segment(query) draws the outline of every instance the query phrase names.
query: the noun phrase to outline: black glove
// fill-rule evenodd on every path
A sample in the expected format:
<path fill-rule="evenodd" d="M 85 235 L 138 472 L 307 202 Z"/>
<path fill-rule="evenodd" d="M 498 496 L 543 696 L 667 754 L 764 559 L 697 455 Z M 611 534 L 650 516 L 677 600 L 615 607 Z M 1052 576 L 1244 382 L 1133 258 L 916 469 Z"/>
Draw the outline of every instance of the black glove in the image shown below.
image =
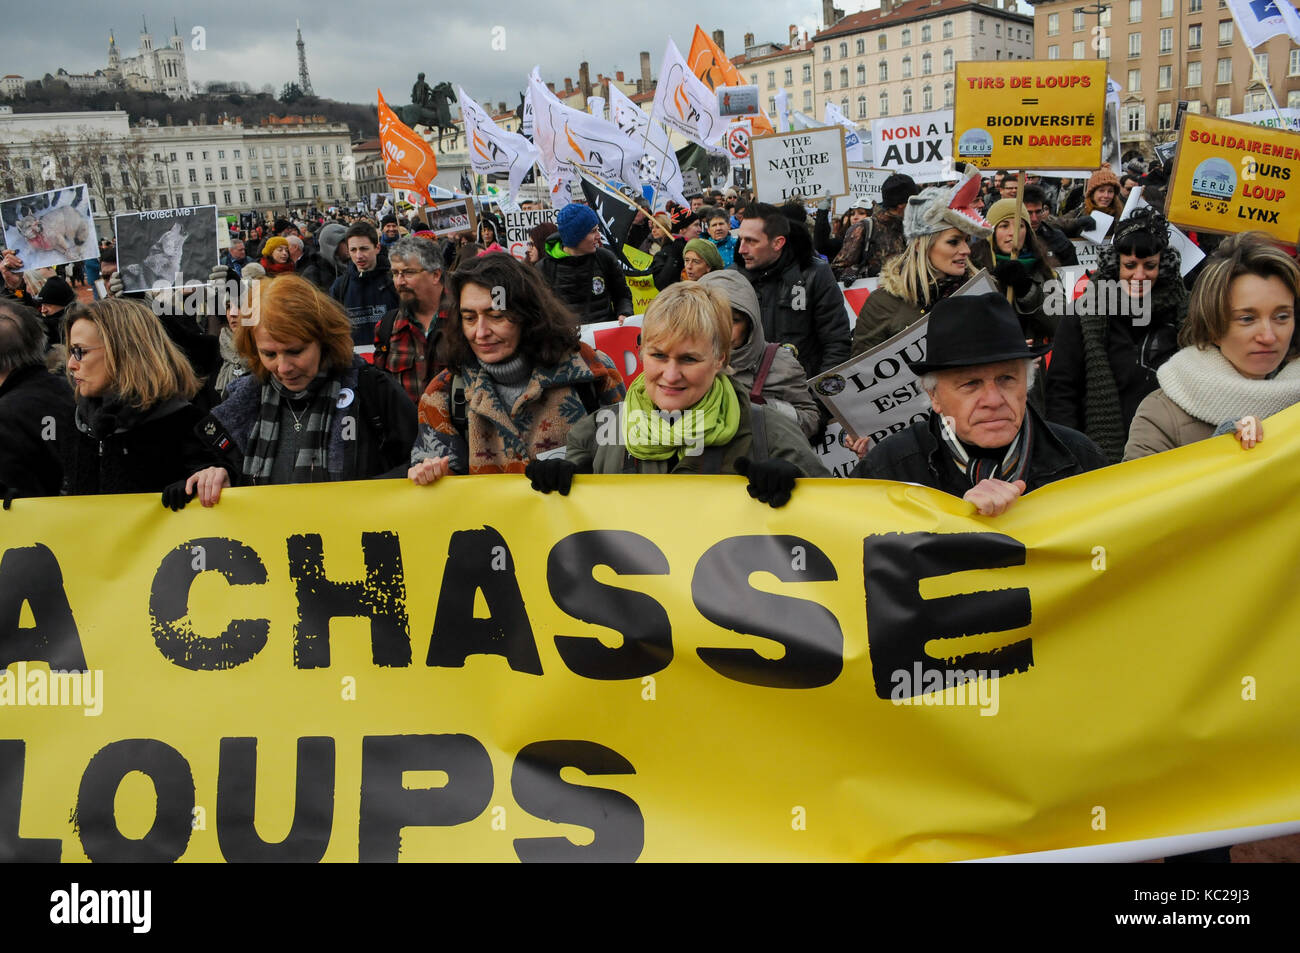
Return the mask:
<path fill-rule="evenodd" d="M 9 510 L 16 493 L 15 489 L 0 481 L 0 499 L 2 502 L 3 510 Z"/>
<path fill-rule="evenodd" d="M 178 511 L 184 508 L 192 498 L 192 494 L 186 492 L 186 480 L 181 480 L 166 486 L 162 492 L 162 504 L 174 511 Z"/>
<path fill-rule="evenodd" d="M 530 480 L 533 489 L 545 493 L 557 491 L 563 496 L 568 496 L 574 477 L 578 470 L 577 465 L 563 459 L 549 459 L 547 460 L 531 460 L 526 466 L 524 473 Z"/>
<path fill-rule="evenodd" d="M 993 273 L 995 278 L 1005 287 L 1010 287 L 1018 298 L 1025 297 L 1033 287 L 1033 281 L 1026 269 L 1018 261 L 1007 261 L 998 264 Z"/>
<path fill-rule="evenodd" d="M 735 462 L 736 473 L 748 477 L 748 492 L 750 496 L 775 508 L 779 508 L 789 502 L 797 478 L 801 476 L 797 467 L 788 461 L 774 458 L 759 462 L 755 462 L 746 457 L 741 457 Z"/>
<path fill-rule="evenodd" d="M 1090 215 L 1086 215 L 1077 220 L 1077 223 L 1082 226 L 1081 232 L 1094 229 L 1098 226 L 1096 220 Z"/>

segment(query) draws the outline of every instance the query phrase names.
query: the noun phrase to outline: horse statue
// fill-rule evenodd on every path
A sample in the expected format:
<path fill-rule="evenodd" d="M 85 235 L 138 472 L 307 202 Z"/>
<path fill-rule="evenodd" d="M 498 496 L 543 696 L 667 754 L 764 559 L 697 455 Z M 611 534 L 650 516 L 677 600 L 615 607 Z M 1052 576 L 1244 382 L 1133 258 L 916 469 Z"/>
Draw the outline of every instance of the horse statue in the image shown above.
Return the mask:
<path fill-rule="evenodd" d="M 412 103 L 395 110 L 402 122 L 411 127 L 422 125 L 438 130 L 437 148 L 439 152 L 443 152 L 443 135 L 450 130 L 451 136 L 450 148 L 456 148 L 459 135 L 459 127 L 451 121 L 449 104 L 457 99 L 450 82 L 443 81 L 430 88 L 425 81 L 422 72 L 412 90 Z"/>

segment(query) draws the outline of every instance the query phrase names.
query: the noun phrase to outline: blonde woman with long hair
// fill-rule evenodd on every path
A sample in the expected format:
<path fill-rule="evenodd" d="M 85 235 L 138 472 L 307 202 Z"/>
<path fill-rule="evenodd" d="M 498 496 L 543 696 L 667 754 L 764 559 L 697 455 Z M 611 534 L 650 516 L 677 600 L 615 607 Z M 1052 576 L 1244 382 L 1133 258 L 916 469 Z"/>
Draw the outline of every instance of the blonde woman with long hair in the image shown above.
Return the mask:
<path fill-rule="evenodd" d="M 980 180 L 977 172 L 971 171 L 954 187 L 930 187 L 909 199 L 904 211 L 903 232 L 908 244 L 902 253 L 887 261 L 881 269 L 879 287 L 869 295 L 859 314 L 855 328 L 852 353 L 856 356 L 883 342 L 921 319 L 937 301 L 957 291 L 975 272 L 970 262 L 972 238 L 987 238 L 992 232 L 991 226 L 974 207 Z"/>
<path fill-rule="evenodd" d="M 193 429 L 203 414 L 189 402 L 202 386 L 188 361 L 167 335 L 149 307 L 136 300 L 111 298 L 90 304 L 75 304 L 68 309 L 64 327 L 68 353 L 66 372 L 76 398 L 73 426 L 62 428 L 56 436 L 64 466 L 64 492 L 71 495 L 160 491 L 211 461 Z"/>

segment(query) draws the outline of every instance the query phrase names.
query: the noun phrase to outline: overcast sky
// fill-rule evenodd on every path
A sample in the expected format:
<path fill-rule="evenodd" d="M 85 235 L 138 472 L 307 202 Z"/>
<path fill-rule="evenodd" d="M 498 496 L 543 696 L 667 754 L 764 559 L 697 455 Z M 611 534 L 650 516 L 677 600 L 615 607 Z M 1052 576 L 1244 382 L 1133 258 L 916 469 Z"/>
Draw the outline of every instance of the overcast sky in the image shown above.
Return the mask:
<path fill-rule="evenodd" d="M 724 29 L 728 53 L 742 52 L 744 33 L 753 32 L 758 42 L 786 40 L 790 23 L 814 33 L 821 25 L 821 0 L 764 0 L 760 2 L 663 0 L 600 2 L 596 0 L 425 0 L 416 3 L 405 0 L 316 0 L 300 13 L 312 85 L 317 95 L 345 101 L 374 102 L 377 86 L 392 103 L 406 103 L 417 72 L 424 71 L 431 84 L 447 79 L 480 101 L 517 103 L 531 66 L 539 64 L 544 77 L 561 85 L 567 75 L 577 82 L 579 62 L 588 60 L 592 78 L 622 70 L 631 79 L 639 75 L 639 50 L 651 52 L 652 73 L 656 78 L 669 34 L 685 54 L 698 16 L 704 30 Z M 61 66 L 76 74 L 104 67 L 110 28 L 124 57 L 136 51 L 144 13 L 158 47 L 172 35 L 173 14 L 188 45 L 199 40 L 193 32 L 201 27 L 207 49 L 187 51 L 191 80 L 239 79 L 257 88 L 269 83 L 277 90 L 297 77 L 295 13 L 273 6 L 142 0 L 138 3 L 68 2 L 43 7 L 49 15 L 7 18 L 0 71 L 37 79 Z M 878 6 L 878 0 L 838 0 L 847 13 Z"/>

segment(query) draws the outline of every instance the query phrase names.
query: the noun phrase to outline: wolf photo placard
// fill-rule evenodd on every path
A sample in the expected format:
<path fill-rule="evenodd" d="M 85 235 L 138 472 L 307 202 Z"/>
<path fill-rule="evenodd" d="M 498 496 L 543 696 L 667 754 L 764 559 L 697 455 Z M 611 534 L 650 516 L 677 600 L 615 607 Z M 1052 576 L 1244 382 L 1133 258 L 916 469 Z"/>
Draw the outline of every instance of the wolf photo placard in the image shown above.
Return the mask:
<path fill-rule="evenodd" d="M 26 271 L 99 257 L 98 241 L 91 211 L 88 191 L 86 185 L 77 185 L 0 201 L 5 246 L 18 254 Z"/>
<path fill-rule="evenodd" d="M 115 217 L 118 264 L 125 290 L 129 292 L 153 290 L 205 283 L 218 262 L 216 205 L 200 206 L 121 214 Z"/>

